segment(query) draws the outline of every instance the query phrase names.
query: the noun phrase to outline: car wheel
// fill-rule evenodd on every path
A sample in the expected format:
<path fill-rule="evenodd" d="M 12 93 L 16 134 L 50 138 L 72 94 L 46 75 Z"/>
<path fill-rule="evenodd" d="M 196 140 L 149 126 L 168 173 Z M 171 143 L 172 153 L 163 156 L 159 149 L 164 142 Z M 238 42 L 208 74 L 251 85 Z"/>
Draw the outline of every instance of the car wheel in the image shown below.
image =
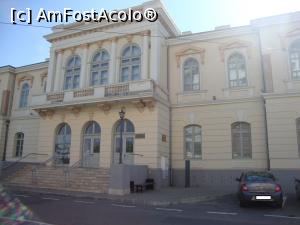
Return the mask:
<path fill-rule="evenodd" d="M 247 205 L 247 203 L 245 201 L 241 200 L 239 202 L 240 207 L 246 207 Z"/>

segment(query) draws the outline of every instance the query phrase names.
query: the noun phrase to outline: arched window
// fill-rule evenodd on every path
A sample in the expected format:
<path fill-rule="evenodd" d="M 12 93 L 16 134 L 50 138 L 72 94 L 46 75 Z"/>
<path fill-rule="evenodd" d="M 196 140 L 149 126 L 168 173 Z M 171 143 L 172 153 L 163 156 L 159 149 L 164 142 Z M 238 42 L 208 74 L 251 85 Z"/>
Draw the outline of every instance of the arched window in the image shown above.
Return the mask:
<path fill-rule="evenodd" d="M 189 58 L 184 62 L 183 67 L 184 86 L 184 91 L 190 91 L 199 90 L 200 88 L 200 79 L 199 64 L 197 60 L 193 58 Z"/>
<path fill-rule="evenodd" d="M 245 159 L 252 158 L 252 154 L 251 135 L 251 131 L 250 124 L 245 122 L 236 122 L 231 125 L 232 137 L 232 155 L 233 159 Z"/>
<path fill-rule="evenodd" d="M 18 132 L 17 134 L 16 132 L 15 139 L 15 156 L 18 157 L 22 157 L 23 149 L 24 137 L 24 133 L 20 132 Z"/>
<path fill-rule="evenodd" d="M 109 55 L 108 53 L 104 48 L 94 55 L 92 62 L 91 71 L 91 76 L 90 85 L 92 86 L 97 85 L 101 85 L 108 84 L 109 70 Z"/>
<path fill-rule="evenodd" d="M 289 50 L 290 62 L 291 71 L 291 75 L 292 79 L 300 79 L 300 40 L 294 42 L 291 46 Z"/>
<path fill-rule="evenodd" d="M 136 45 L 132 44 L 125 48 L 123 52 L 122 51 L 121 64 L 121 72 L 120 81 L 123 82 L 134 80 L 140 80 L 141 78 L 141 52 L 140 48 Z"/>
<path fill-rule="evenodd" d="M 246 68 L 246 64 L 245 59 L 243 55 L 239 53 L 233 53 L 228 59 L 228 69 L 229 85 L 231 88 L 236 87 L 244 87 L 248 85 L 247 79 Z"/>
<path fill-rule="evenodd" d="M 69 125 L 65 123 L 63 123 L 58 126 L 58 127 L 56 135 L 55 150 L 55 164 L 69 164 L 70 155 L 71 137 L 71 129 Z"/>
<path fill-rule="evenodd" d="M 80 79 L 81 61 L 79 56 L 77 55 L 73 55 L 69 60 L 66 66 L 65 77 L 64 86 L 64 90 L 73 89 L 79 88 Z"/>
<path fill-rule="evenodd" d="M 19 106 L 21 108 L 27 107 L 28 105 L 28 100 L 29 92 L 30 88 L 28 83 L 24 83 L 22 87 L 21 92 Z"/>
<path fill-rule="evenodd" d="M 184 128 L 185 149 L 185 157 L 188 159 L 201 159 L 202 157 L 202 136 L 201 127 L 197 125 L 189 125 Z"/>
<path fill-rule="evenodd" d="M 88 122 L 84 130 L 83 137 L 83 155 L 82 164 L 83 166 L 94 167 L 98 167 L 99 165 L 100 142 L 101 130 L 101 129 L 98 123 L 94 121 L 89 121 L 91 122 Z"/>
<path fill-rule="evenodd" d="M 299 155 L 300 158 L 300 118 L 299 117 L 296 121 L 297 133 L 298 149 Z"/>
<path fill-rule="evenodd" d="M 115 141 L 114 162 L 117 163 L 119 162 L 120 153 L 122 148 L 122 159 L 123 163 L 128 164 L 133 164 L 134 158 L 134 148 L 135 130 L 134 126 L 132 122 L 126 119 L 124 119 L 122 124 L 120 119 L 119 121 L 118 121 L 115 128 L 114 133 Z M 121 130 L 122 132 L 122 139 L 121 136 Z"/>

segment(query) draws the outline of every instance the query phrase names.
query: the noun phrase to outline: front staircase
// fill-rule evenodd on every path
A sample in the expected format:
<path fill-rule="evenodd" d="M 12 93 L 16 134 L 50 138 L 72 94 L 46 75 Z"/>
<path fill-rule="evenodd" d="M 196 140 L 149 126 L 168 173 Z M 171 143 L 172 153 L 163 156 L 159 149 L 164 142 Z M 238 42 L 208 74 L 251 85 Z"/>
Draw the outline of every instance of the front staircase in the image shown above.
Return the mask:
<path fill-rule="evenodd" d="M 2 181 L 5 185 L 14 186 L 36 188 L 42 188 L 58 190 L 73 191 L 77 191 L 99 193 L 108 193 L 109 179 L 109 169 L 103 168 L 93 168 L 71 167 L 59 167 L 44 165 L 36 165 L 27 163 L 29 164 L 24 164 L 20 169 L 9 174 L 3 174 Z"/>

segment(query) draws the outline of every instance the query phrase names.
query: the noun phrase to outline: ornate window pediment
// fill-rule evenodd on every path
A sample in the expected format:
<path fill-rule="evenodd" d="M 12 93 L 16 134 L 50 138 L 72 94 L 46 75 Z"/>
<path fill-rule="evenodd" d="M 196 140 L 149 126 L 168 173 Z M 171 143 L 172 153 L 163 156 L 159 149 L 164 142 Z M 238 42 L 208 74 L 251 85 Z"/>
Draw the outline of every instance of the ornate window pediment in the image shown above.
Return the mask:
<path fill-rule="evenodd" d="M 32 88 L 34 77 L 31 75 L 27 74 L 17 79 L 17 88 L 19 89 L 21 85 L 22 82 L 27 81 L 29 82 L 31 88 Z"/>
<path fill-rule="evenodd" d="M 300 37 L 300 27 L 296 27 L 285 33 L 283 33 L 279 35 L 281 44 L 282 50 L 284 50 L 284 51 L 288 49 L 289 43 L 290 43 L 295 40 L 294 39 L 298 37 L 299 39 Z"/>
<path fill-rule="evenodd" d="M 220 55 L 222 62 L 224 62 L 225 58 L 224 54 L 226 50 L 230 50 L 244 48 L 247 50 L 247 54 L 250 59 L 251 52 L 250 51 L 252 43 L 248 42 L 249 41 L 240 40 L 236 40 L 234 41 L 228 42 L 220 45 L 219 47 Z"/>
<path fill-rule="evenodd" d="M 198 55 L 196 54 L 200 55 L 201 61 L 202 66 L 205 62 L 205 52 L 206 50 L 202 48 L 197 47 L 193 47 L 191 46 L 186 48 L 185 48 L 182 50 L 176 53 L 176 57 L 177 67 L 181 66 L 180 65 L 180 58 L 185 56 L 194 55 Z"/>

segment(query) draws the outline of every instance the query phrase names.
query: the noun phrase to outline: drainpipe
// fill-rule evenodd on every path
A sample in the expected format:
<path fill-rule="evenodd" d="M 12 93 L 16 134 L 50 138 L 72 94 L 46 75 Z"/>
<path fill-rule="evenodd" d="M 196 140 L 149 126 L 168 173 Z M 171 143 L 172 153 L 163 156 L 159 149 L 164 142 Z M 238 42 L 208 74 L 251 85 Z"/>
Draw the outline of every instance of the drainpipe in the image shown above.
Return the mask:
<path fill-rule="evenodd" d="M 172 112 L 170 98 L 169 96 L 169 105 L 170 103 L 169 110 L 169 186 L 173 186 L 173 179 L 172 162 Z M 169 92 L 170 88 L 169 79 L 169 47 L 167 46 L 166 45 L 167 49 L 167 85 L 168 95 L 170 94 Z"/>
<path fill-rule="evenodd" d="M 268 131 L 268 127 L 267 114 L 266 101 L 264 97 L 262 95 L 263 103 L 264 114 L 265 132 L 266 145 L 267 161 L 267 169 L 268 171 L 271 169 L 270 166 L 270 155 L 269 148 Z M 262 47 L 261 42 L 260 30 L 258 30 L 259 47 L 260 53 L 260 58 L 262 74 L 263 89 L 262 91 L 263 93 L 267 93 L 266 86 L 265 73 L 265 69 L 263 61 Z"/>
<path fill-rule="evenodd" d="M 7 119 L 5 122 L 6 127 L 5 134 L 4 149 L 3 154 L 2 161 L 6 161 L 6 155 L 7 143 L 8 135 L 10 120 Z"/>

